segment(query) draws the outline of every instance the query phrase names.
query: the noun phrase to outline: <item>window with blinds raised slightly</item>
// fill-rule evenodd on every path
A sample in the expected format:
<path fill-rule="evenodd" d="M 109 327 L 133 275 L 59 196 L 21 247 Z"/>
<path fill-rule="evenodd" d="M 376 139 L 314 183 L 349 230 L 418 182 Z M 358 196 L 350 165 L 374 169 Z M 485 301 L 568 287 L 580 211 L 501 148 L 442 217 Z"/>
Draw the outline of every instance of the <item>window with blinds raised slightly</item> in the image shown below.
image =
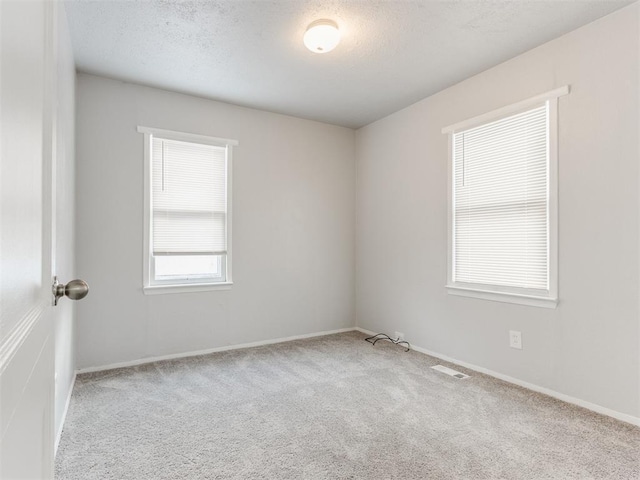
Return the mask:
<path fill-rule="evenodd" d="M 454 132 L 452 136 L 453 186 L 452 210 L 453 248 L 452 280 L 457 283 L 545 292 L 549 291 L 549 108 L 547 102 L 538 107 L 472 128 Z"/>
<path fill-rule="evenodd" d="M 157 256 L 184 256 L 189 255 L 200 256 L 225 255 L 227 251 L 226 217 L 227 213 L 227 193 L 226 189 L 227 147 L 221 147 L 152 137 L 152 255 Z"/>

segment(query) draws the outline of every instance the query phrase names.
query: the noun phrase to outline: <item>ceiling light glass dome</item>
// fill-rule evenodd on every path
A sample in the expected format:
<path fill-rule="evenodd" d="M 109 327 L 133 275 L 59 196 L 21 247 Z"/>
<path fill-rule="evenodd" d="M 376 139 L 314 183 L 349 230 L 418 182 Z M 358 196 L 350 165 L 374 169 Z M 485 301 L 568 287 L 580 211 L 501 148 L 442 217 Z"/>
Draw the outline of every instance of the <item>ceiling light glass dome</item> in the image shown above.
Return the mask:
<path fill-rule="evenodd" d="M 309 25 L 303 39 L 306 47 L 313 52 L 318 53 L 326 53 L 334 49 L 338 44 L 340 40 L 340 33 L 337 24 L 333 21 L 324 19 L 315 21 Z"/>

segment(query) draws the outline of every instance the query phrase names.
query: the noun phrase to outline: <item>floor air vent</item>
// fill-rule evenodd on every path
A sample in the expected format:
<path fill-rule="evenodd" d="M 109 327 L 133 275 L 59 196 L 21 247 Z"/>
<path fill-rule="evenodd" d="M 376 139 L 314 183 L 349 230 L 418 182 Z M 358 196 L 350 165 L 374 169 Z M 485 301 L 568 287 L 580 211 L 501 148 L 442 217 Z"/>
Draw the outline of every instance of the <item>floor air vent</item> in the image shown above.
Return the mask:
<path fill-rule="evenodd" d="M 469 378 L 469 375 L 467 375 L 449 368 L 441 365 L 437 365 L 430 368 L 439 371 L 448 375 L 456 378 L 461 379 Z"/>

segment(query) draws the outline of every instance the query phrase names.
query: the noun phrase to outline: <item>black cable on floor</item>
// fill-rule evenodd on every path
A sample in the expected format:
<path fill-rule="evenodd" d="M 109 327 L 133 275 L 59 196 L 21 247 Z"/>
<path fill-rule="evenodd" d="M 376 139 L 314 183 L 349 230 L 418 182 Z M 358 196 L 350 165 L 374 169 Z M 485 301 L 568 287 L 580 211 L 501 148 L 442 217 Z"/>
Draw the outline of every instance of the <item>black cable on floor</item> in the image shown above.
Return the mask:
<path fill-rule="evenodd" d="M 386 340 L 391 342 L 397 345 L 406 344 L 406 348 L 405 352 L 410 351 L 410 346 L 409 342 L 402 340 L 398 339 L 394 339 L 387 335 L 388 334 L 380 333 L 373 336 L 366 338 L 365 340 L 373 345 L 380 340 Z"/>

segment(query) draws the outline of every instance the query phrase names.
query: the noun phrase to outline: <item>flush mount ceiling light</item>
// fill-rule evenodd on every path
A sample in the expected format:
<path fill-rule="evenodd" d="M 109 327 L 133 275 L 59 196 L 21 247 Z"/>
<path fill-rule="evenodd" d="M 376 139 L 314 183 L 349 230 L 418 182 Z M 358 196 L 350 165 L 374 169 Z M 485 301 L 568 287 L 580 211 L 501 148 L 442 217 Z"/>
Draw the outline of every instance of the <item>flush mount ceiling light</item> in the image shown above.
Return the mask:
<path fill-rule="evenodd" d="M 336 22 L 324 19 L 312 22 L 308 27 L 304 36 L 304 43 L 307 48 L 313 52 L 318 53 L 326 53 L 334 49 L 338 44 L 340 40 L 340 34 Z"/>

